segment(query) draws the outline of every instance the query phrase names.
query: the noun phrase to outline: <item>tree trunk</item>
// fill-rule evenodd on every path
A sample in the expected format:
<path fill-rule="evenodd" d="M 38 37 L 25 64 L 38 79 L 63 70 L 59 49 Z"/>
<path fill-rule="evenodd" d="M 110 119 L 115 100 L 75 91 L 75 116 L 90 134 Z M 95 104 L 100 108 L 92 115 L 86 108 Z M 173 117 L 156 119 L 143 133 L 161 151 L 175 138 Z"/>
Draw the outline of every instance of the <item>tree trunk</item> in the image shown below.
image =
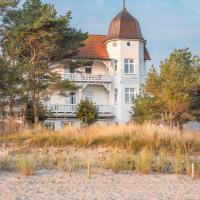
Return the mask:
<path fill-rule="evenodd" d="M 10 117 L 14 117 L 15 113 L 14 112 L 14 101 L 13 97 L 10 97 L 9 102 L 9 115 Z"/>
<path fill-rule="evenodd" d="M 39 112 L 37 100 L 33 100 L 33 108 L 34 120 L 34 124 L 38 124 L 39 122 Z"/>
<path fill-rule="evenodd" d="M 39 102 L 37 96 L 36 91 L 33 91 L 32 102 L 33 110 L 34 120 L 34 124 L 38 124 L 39 122 L 39 115 L 38 102 Z"/>

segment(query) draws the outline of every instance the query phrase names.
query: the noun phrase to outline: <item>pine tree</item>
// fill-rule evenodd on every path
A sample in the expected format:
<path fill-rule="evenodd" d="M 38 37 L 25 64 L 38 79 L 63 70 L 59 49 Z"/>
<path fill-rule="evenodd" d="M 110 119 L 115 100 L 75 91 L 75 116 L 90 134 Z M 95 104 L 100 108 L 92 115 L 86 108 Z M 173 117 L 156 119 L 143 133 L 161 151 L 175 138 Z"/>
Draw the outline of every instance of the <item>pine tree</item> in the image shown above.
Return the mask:
<path fill-rule="evenodd" d="M 200 87 L 200 60 L 197 56 L 193 56 L 189 50 L 190 49 L 179 49 L 181 50 L 176 50 L 163 62 L 161 62 L 159 71 L 154 68 L 150 70 L 143 90 L 141 94 L 134 100 L 133 105 L 133 119 L 139 122 L 151 121 L 161 123 L 166 123 L 171 127 L 174 125 L 180 124 L 182 127 L 182 124 L 190 120 L 194 120 L 197 116 L 196 112 L 200 109 L 199 105 L 200 99 L 199 95 L 197 95 Z"/>
<path fill-rule="evenodd" d="M 79 104 L 77 105 L 76 112 L 76 117 L 85 125 L 90 125 L 96 122 L 98 118 L 98 110 L 96 106 L 95 106 L 93 102 L 86 98 L 85 100 L 81 100 Z"/>
<path fill-rule="evenodd" d="M 69 90 L 76 90 L 78 87 L 73 83 L 67 80 L 61 80 L 61 78 L 54 70 L 54 63 L 58 62 L 75 54 L 80 46 L 82 46 L 82 42 L 86 37 L 87 35 L 70 27 L 71 12 L 69 12 L 63 16 L 57 16 L 57 12 L 53 6 L 48 4 L 44 4 L 39 0 L 27 0 L 24 4 L 22 8 L 19 8 L 9 11 L 4 18 L 4 26 L 7 39 L 8 37 L 7 46 L 15 46 L 14 55 L 25 65 L 23 76 L 25 80 L 24 93 L 27 99 L 31 97 L 35 123 L 39 123 L 39 107 L 41 100 L 43 97 L 56 91 L 63 93 Z"/>

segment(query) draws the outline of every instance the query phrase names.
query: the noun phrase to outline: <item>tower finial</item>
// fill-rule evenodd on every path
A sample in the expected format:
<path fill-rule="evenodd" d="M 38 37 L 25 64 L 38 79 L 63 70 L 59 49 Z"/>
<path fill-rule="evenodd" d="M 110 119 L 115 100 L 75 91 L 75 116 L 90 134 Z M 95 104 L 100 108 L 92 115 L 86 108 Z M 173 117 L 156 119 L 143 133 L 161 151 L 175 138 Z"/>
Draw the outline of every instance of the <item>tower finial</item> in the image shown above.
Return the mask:
<path fill-rule="evenodd" d="M 125 8 L 126 7 L 126 3 L 125 0 L 123 0 L 123 7 Z"/>

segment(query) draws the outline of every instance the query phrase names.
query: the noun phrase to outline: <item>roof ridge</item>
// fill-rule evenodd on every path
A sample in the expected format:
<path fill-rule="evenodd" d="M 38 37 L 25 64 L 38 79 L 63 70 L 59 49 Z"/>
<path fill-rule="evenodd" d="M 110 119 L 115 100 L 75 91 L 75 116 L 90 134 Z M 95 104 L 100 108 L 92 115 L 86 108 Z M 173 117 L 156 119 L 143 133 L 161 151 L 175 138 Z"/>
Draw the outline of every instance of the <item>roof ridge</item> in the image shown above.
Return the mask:
<path fill-rule="evenodd" d="M 108 36 L 105 34 L 88 34 L 88 36 Z"/>

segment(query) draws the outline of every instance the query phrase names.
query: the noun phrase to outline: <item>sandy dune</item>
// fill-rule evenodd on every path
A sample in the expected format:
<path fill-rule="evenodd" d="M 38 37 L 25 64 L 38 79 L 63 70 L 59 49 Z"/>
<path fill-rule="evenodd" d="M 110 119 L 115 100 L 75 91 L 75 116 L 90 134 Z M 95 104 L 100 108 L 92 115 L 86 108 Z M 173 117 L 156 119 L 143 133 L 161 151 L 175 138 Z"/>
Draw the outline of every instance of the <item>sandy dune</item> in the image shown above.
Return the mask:
<path fill-rule="evenodd" d="M 114 174 L 110 172 L 107 172 L 103 175 L 93 175 L 90 180 L 86 177 L 84 172 L 73 173 L 71 177 L 68 173 L 55 171 L 39 171 L 36 176 L 30 177 L 22 177 L 18 174 L 4 172 L 0 172 L 0 200 L 159 200 L 200 200 L 200 179 L 193 181 L 186 176 L 164 175 L 152 175 L 144 176 L 133 174 Z"/>

